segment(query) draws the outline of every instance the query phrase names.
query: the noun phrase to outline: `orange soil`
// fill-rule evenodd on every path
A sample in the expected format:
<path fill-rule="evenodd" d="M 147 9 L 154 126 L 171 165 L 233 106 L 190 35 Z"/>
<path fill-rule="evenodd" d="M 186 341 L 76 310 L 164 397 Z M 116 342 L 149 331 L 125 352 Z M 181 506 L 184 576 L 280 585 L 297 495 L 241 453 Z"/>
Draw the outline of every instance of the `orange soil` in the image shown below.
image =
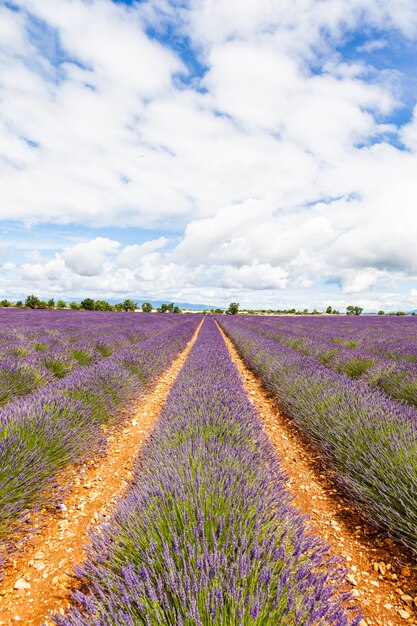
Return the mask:
<path fill-rule="evenodd" d="M 220 328 L 230 353 L 238 369 L 245 389 L 249 396 L 289 478 L 288 489 L 294 498 L 293 502 L 301 512 L 310 516 L 309 524 L 313 531 L 329 544 L 332 554 L 342 556 L 348 571 L 347 583 L 352 587 L 356 605 L 360 606 L 364 615 L 362 626 L 391 626 L 402 624 L 417 624 L 417 569 L 415 560 L 405 549 L 384 537 L 364 520 L 363 516 L 350 505 L 337 490 L 330 471 L 324 467 L 317 450 L 303 436 L 291 421 L 283 415 L 275 400 L 268 395 L 257 378 L 246 366 L 232 343 Z"/>
<path fill-rule="evenodd" d="M 0 585 L 0 625 L 19 623 L 30 625 L 50 624 L 48 617 L 50 611 L 64 611 L 70 604 L 69 589 L 73 582 L 71 576 L 73 566 L 82 564 L 85 557 L 85 546 L 89 543 L 88 528 L 110 514 L 115 498 L 122 494 L 132 474 L 137 456 L 154 425 L 168 394 L 194 343 L 201 327 L 201 323 L 185 349 L 175 360 L 170 368 L 161 377 L 151 392 L 138 398 L 125 422 L 123 429 L 113 430 L 108 439 L 109 444 L 104 457 L 91 460 L 62 474 L 60 482 L 65 486 L 72 486 L 62 504 L 62 512 L 53 514 L 45 520 L 45 511 L 39 513 L 32 522 L 39 527 L 38 532 L 24 546 L 22 552 L 6 568 L 4 579 Z M 28 588 L 15 589 L 16 582 L 20 586 Z"/>

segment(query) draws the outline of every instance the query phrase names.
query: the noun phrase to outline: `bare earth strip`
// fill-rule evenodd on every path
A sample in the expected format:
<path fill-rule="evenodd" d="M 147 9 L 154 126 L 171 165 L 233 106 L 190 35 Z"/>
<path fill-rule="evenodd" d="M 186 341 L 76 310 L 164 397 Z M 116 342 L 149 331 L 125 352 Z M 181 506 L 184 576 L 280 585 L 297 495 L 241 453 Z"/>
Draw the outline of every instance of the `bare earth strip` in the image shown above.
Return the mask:
<path fill-rule="evenodd" d="M 329 471 L 324 469 L 317 452 L 306 440 L 290 420 L 283 416 L 275 400 L 269 396 L 259 381 L 246 366 L 232 343 L 220 329 L 230 353 L 238 369 L 244 386 L 276 451 L 289 478 L 288 488 L 294 499 L 294 504 L 305 514 L 310 515 L 310 527 L 330 545 L 333 554 L 342 556 L 349 571 L 347 583 L 352 586 L 356 602 L 362 608 L 365 618 L 362 626 L 394 626 L 400 624 L 417 624 L 417 577 L 416 564 L 405 550 L 384 537 L 369 525 L 357 511 L 347 503 L 336 489 Z"/>
<path fill-rule="evenodd" d="M 88 541 L 88 530 L 91 524 L 96 524 L 101 517 L 108 515 L 115 498 L 122 494 L 127 482 L 131 478 L 135 461 L 161 410 L 170 389 L 184 364 L 201 328 L 201 322 L 194 335 L 183 352 L 177 357 L 170 368 L 161 377 L 151 392 L 139 398 L 123 429 L 110 436 L 105 456 L 84 464 L 80 471 L 70 470 L 64 474 L 63 480 L 75 483 L 63 504 L 61 512 L 48 518 L 46 524 L 39 519 L 40 530 L 32 540 L 25 545 L 23 552 L 6 570 L 4 579 L 0 586 L 0 625 L 20 623 L 26 625 L 37 625 L 50 623 L 47 618 L 50 611 L 62 610 L 69 605 L 69 587 L 72 581 L 71 573 L 74 566 L 83 562 Z"/>

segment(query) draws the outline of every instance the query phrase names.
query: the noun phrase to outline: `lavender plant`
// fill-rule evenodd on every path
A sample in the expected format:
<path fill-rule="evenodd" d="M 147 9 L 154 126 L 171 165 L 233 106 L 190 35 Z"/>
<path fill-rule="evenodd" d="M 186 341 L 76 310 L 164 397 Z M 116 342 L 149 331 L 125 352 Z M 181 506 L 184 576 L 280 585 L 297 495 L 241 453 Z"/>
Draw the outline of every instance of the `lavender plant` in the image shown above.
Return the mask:
<path fill-rule="evenodd" d="M 311 357 L 330 368 L 383 390 L 388 395 L 398 400 L 403 400 L 417 407 L 417 325 L 414 318 L 359 318 L 355 316 L 350 318 L 325 318 L 325 321 L 311 317 L 300 319 L 290 317 L 283 319 L 268 317 L 245 316 L 240 318 L 240 322 L 245 326 L 306 356 Z"/>
<path fill-rule="evenodd" d="M 248 399 L 219 332 L 212 319 L 207 319 L 184 367 L 171 390 L 165 407 L 145 448 L 127 496 L 119 501 L 111 521 L 103 524 L 93 536 L 87 562 L 78 573 L 88 588 L 75 594 L 76 604 L 66 616 L 54 616 L 55 623 L 61 626 L 178 625 L 188 626 L 255 625 L 343 626 L 358 624 L 361 617 L 346 608 L 347 594 L 340 589 L 344 572 L 328 554 L 328 548 L 308 531 L 304 519 L 290 504 L 285 475 Z"/>
<path fill-rule="evenodd" d="M 104 439 L 101 426 L 116 418 L 122 408 L 135 398 L 155 380 L 185 346 L 198 325 L 198 316 L 178 316 L 175 324 L 170 323 L 165 330 L 136 345 L 121 349 L 108 358 L 94 365 L 78 369 L 64 379 L 42 388 L 37 392 L 8 404 L 0 412 L 0 552 L 8 549 L 11 531 L 16 529 L 31 507 L 44 505 L 47 494 L 44 487 L 54 482 L 57 473 L 66 466 L 91 454 Z"/>
<path fill-rule="evenodd" d="M 248 365 L 258 376 L 300 428 L 320 449 L 324 458 L 335 471 L 335 477 L 346 493 L 372 522 L 417 553 L 417 504 L 415 496 L 417 492 L 417 413 L 412 407 L 389 398 L 383 393 L 349 377 L 326 368 L 313 359 L 304 356 L 243 326 L 240 322 L 229 318 L 219 318 L 219 322 L 236 345 Z"/>
<path fill-rule="evenodd" d="M 107 313 L 105 318 L 101 312 L 39 311 L 2 310 L 0 317 L 0 407 L 19 397 L 30 394 L 41 386 L 65 377 L 75 369 L 96 363 L 124 347 L 137 344 L 171 326 L 176 319 L 156 315 L 116 313 Z"/>

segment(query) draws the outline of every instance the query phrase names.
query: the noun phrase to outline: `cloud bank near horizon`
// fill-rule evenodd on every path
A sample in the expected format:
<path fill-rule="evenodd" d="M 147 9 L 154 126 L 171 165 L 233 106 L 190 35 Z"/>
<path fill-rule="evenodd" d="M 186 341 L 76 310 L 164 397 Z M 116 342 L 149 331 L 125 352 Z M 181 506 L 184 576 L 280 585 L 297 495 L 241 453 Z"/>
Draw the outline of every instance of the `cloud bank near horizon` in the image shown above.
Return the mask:
<path fill-rule="evenodd" d="M 417 308 L 417 220 L 414 201 L 417 194 L 417 84 L 413 72 L 417 34 L 417 6 L 413 0 L 292 0 L 243 0 L 237 8 L 235 0 L 190 0 L 179 5 L 166 0 L 127 3 L 108 0 L 61 0 L 59 13 L 53 0 L 24 0 L 0 3 L 0 184 L 2 189 L 0 212 L 4 234 L 0 249 L 0 292 L 6 296 L 37 292 L 47 295 L 127 295 L 220 303 L 236 298 L 248 305 L 287 303 L 316 306 L 325 300 L 339 307 L 354 300 L 368 308 Z M 59 228 L 67 233 L 60 240 L 53 238 Z"/>

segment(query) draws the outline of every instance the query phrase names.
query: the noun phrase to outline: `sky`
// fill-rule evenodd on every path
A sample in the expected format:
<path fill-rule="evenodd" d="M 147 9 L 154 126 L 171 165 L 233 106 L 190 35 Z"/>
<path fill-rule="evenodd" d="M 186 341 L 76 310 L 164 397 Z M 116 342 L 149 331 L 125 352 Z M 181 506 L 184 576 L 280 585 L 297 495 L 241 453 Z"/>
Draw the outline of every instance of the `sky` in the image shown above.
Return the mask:
<path fill-rule="evenodd" d="M 30 293 L 46 298 L 79 299 L 88 296 L 99 298 L 180 301 L 226 306 L 232 301 L 254 308 L 339 308 L 354 304 L 369 310 L 417 310 L 417 1 L 411 0 L 57 0 L 0 0 L 0 298 L 19 299 Z"/>

